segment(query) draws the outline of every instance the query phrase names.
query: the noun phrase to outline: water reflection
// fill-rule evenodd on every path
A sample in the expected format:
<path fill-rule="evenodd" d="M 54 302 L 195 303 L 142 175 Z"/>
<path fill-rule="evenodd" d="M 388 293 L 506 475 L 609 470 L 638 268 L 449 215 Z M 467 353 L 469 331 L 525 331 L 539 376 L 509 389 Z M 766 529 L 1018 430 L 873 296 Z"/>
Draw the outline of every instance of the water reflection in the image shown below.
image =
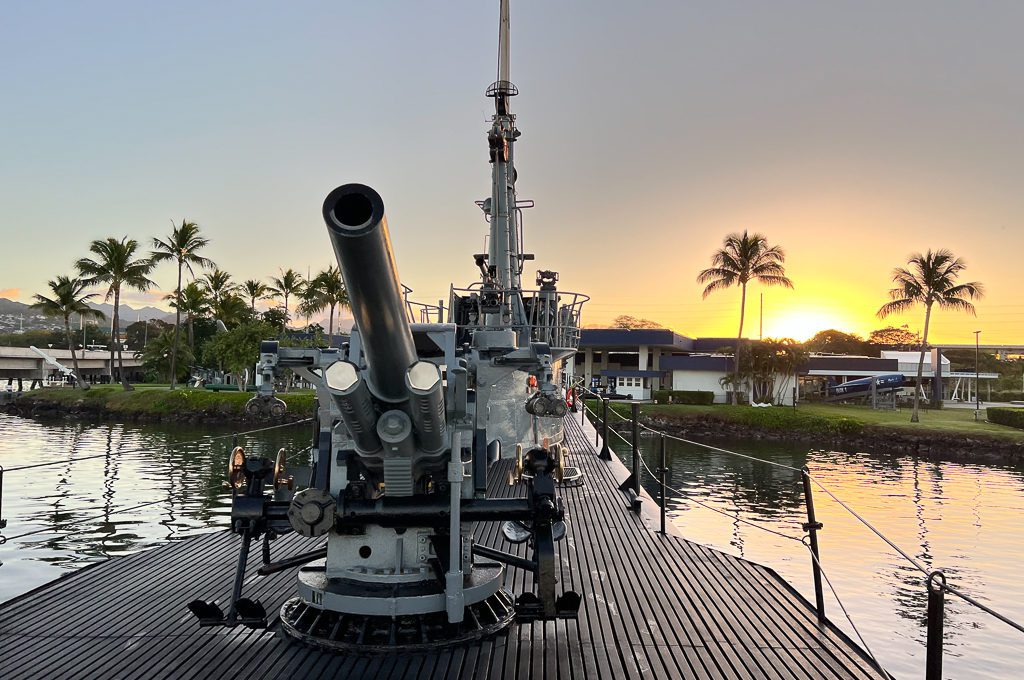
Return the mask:
<path fill-rule="evenodd" d="M 4 515 L 9 521 L 7 536 L 39 528 L 47 531 L 0 546 L 0 602 L 48 581 L 70 569 L 226 525 L 227 499 L 220 487 L 230 440 L 203 445 L 179 444 L 205 435 L 227 433 L 226 428 L 106 424 L 44 424 L 0 414 L 0 463 L 7 467 L 59 459 L 60 465 L 5 476 Z M 1024 620 L 1024 584 L 1018 579 L 1017 567 L 1024 559 L 1024 469 L 923 461 L 908 457 L 807 450 L 806 446 L 758 442 L 729 442 L 723 446 L 796 468 L 808 465 L 817 478 L 921 562 L 945 569 L 950 582 L 1018 620 Z M 749 522 L 798 538 L 805 513 L 800 476 L 791 470 L 669 441 L 667 484 L 729 515 L 725 516 L 693 504 L 670 492 L 667 510 L 689 538 L 770 566 L 813 601 L 809 555 L 800 545 L 743 523 Z M 888 670 L 901 679 L 923 675 L 925 628 L 924 576 L 887 547 L 823 493 L 815 493 L 823 564 L 869 645 Z M 948 677 L 1021 677 L 1024 666 L 1019 634 L 954 597 L 946 603 L 946 669 Z M 281 446 L 293 451 L 308 444 L 308 428 L 302 426 L 258 434 L 243 443 L 252 450 L 270 457 Z M 656 439 L 646 437 L 641 441 L 649 467 L 657 468 Z M 826 610 L 836 623 L 846 628 L 838 607 L 826 589 Z M 643 470 L 643 484 L 654 496 L 657 483 Z M 155 500 L 155 504 L 124 514 L 116 510 Z M 86 518 L 97 518 L 73 527 L 63 525 Z"/>
<path fill-rule="evenodd" d="M 797 468 L 808 465 L 817 478 L 922 564 L 944 570 L 950 583 L 988 602 L 1015 620 L 1024 620 L 1024 584 L 1017 579 L 1017 567 L 1024 556 L 1024 469 L 922 460 L 902 455 L 875 455 L 809 450 L 805 445 L 756 442 L 730 442 L 717 445 Z M 669 491 L 668 512 L 689 538 L 773 567 L 810 600 L 814 600 L 809 557 L 800 545 L 745 524 L 742 520 L 795 537 L 802 536 L 801 523 L 806 520 L 801 479 L 797 472 L 669 440 L 666 453 L 667 484 L 731 516 L 727 517 L 694 504 Z M 878 539 L 824 493 L 815 493 L 816 514 L 825 527 L 819 535 L 823 565 L 859 628 L 879 660 L 897 677 L 919 677 L 923 674 L 926 602 L 923 574 Z M 951 595 L 946 601 L 946 669 L 948 677 L 1020 677 L 1024 672 L 1020 634 Z M 649 467 L 658 467 L 658 439 L 644 436 L 640 444 Z M 853 637 L 838 607 L 826 589 L 826 612 Z M 642 469 L 642 483 L 657 498 L 657 481 Z M 628 449 L 619 442 L 620 455 L 628 464 Z"/>
<path fill-rule="evenodd" d="M 42 532 L 0 545 L 0 602 L 37 586 L 67 571 L 104 559 L 227 525 L 230 500 L 221 487 L 231 438 L 209 443 L 183 443 L 206 436 L 231 433 L 229 428 L 153 425 L 43 423 L 0 414 L 0 462 L 5 468 L 60 460 L 59 465 L 5 473 L 3 513 L 8 522 L 7 537 L 38 530 Z M 257 434 L 242 442 L 249 449 L 268 456 L 282 446 L 291 451 L 308 445 L 309 429 L 299 426 Z M 145 503 L 153 504 L 126 512 L 120 510 Z"/>

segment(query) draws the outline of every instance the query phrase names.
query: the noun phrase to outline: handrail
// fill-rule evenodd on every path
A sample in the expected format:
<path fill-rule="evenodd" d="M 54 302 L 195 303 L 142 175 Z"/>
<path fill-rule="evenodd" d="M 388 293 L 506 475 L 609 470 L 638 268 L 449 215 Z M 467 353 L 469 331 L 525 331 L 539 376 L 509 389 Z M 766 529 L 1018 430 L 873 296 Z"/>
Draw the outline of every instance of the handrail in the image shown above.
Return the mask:
<path fill-rule="evenodd" d="M 171 442 L 165 445 L 168 448 L 183 446 L 197 443 L 210 442 L 237 436 L 253 434 L 311 422 L 313 417 L 300 420 L 247 431 L 220 435 L 202 437 L 197 439 L 178 442 Z M 72 462 L 101 458 L 105 458 L 111 455 L 117 456 L 150 451 L 154 447 L 143 447 L 138 449 L 119 450 L 114 452 L 77 457 Z M 57 460 L 6 468 L 4 472 L 11 472 L 50 466 L 68 464 L 68 460 Z"/>
<path fill-rule="evenodd" d="M 947 583 L 942 570 L 930 570 L 904 550 L 846 503 L 807 470 L 798 468 L 686 439 L 637 423 L 644 430 L 668 438 L 745 459 L 768 464 L 798 472 L 810 479 L 839 505 L 924 575 L 929 595 L 929 623 L 927 673 L 928 679 L 941 677 L 942 638 L 941 634 L 942 608 L 941 593 L 948 592 L 1003 622 L 1018 631 L 1024 633 L 1024 626 Z M 654 473 L 640 454 L 639 461 L 661 487 L 663 500 L 665 489 L 671 490 L 685 501 L 694 503 L 735 520 L 773 534 L 802 543 L 810 552 L 814 566 L 825 576 L 825 580 L 844 614 L 868 654 L 878 666 L 877 661 L 839 598 L 818 557 L 807 542 L 728 513 L 691 497 L 689 493 L 666 484 L 663 476 Z M 579 389 L 599 399 L 607 399 L 581 385 Z M 632 446 L 631 442 L 615 430 L 611 430 L 624 444 Z M 599 415 L 588 407 L 584 400 L 584 409 L 594 414 L 595 426 Z M 608 409 L 621 420 L 631 421 L 612 409 Z M 808 495 L 811 487 L 805 486 Z M 810 523 L 803 528 L 809 531 Z M 937 592 L 940 597 L 932 597 Z"/>
<path fill-rule="evenodd" d="M 166 502 L 166 497 L 131 506 L 106 511 L 101 514 L 66 522 L 58 523 L 59 527 L 73 526 L 104 518 L 110 515 L 123 513 Z M 7 537 L 0 535 L 0 545 L 10 541 L 41 533 L 56 531 L 57 527 L 48 526 Z M 204 493 L 224 487 L 225 481 L 221 480 L 201 490 L 200 493 Z M 310 450 L 311 445 L 285 455 L 286 457 Z"/>
<path fill-rule="evenodd" d="M 681 496 L 684 501 L 691 502 L 736 521 L 789 540 L 795 541 L 807 548 L 816 567 L 824 577 L 828 586 L 845 617 L 875 666 L 881 668 L 881 666 L 843 603 L 819 559 L 809 544 L 804 540 L 761 525 L 731 514 L 695 499 L 690 494 L 665 483 L 663 476 L 657 474 L 649 467 L 641 455 L 638 460 L 651 476 L 657 480 L 662 488 L 662 498 L 664 503 L 664 490 L 668 489 Z M 631 444 L 621 433 L 611 430 L 625 444 Z"/>

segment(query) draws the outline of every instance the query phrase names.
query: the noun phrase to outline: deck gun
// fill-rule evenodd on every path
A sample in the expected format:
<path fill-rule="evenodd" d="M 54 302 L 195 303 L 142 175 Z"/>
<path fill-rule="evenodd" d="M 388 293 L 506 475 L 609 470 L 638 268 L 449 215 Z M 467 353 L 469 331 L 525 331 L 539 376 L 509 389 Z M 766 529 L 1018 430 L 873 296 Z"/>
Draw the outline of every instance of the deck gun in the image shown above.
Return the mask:
<path fill-rule="evenodd" d="M 257 401 L 281 410 L 285 405 L 274 397 L 274 378 L 282 369 L 291 368 L 315 386 L 318 403 L 310 487 L 294 492 L 282 459 L 272 461 L 234 449 L 229 462 L 233 529 L 243 537 L 230 610 L 225 614 L 217 604 L 198 600 L 188 605 L 204 625 L 267 626 L 267 615 L 260 602 L 241 597 L 250 542 L 263 538 L 263 575 L 298 566 L 298 595 L 285 603 L 279 615 L 284 632 L 301 641 L 337 650 L 414 649 L 427 645 L 450 644 L 488 634 L 514 621 L 575 617 L 582 598 L 575 591 L 556 592 L 555 541 L 565 534 L 564 508 L 556 487 L 564 467 L 559 442 L 521 442 L 513 429 L 490 426 L 508 414 L 488 401 L 505 379 L 528 378 L 517 409 L 526 419 L 564 415 L 564 400 L 555 398 L 551 345 L 538 340 L 520 348 L 499 330 L 469 335 L 455 323 L 410 323 L 391 247 L 383 201 L 375 190 L 360 184 L 346 184 L 329 193 L 323 205 L 323 216 L 351 302 L 356 327 L 344 348 L 286 348 L 270 340 L 261 344 L 259 369 L 263 377 Z M 505 538 L 514 543 L 529 541 L 532 555 L 528 558 L 474 543 L 473 524 L 500 521 Z M 488 476 L 494 464 L 501 458 L 515 458 L 512 476 L 526 491 L 520 497 L 496 498 L 488 496 Z M 314 550 L 276 562 L 270 558 L 270 540 L 292 531 L 319 541 Z M 529 570 L 534 587 L 513 597 L 502 585 L 508 566 Z"/>

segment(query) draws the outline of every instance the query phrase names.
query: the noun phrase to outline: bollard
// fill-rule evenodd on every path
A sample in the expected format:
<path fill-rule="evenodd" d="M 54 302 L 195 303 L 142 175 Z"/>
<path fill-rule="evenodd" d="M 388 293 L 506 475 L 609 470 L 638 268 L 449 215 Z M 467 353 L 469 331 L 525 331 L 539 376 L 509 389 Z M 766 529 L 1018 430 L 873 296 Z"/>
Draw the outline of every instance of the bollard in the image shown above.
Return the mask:
<path fill-rule="evenodd" d="M 813 555 L 812 562 L 812 567 L 818 622 L 823 625 L 826 621 L 824 610 L 824 604 L 821 574 L 819 563 L 820 556 L 817 538 L 817 531 L 823 527 L 822 523 L 816 521 L 813 500 L 811 480 L 808 468 L 805 466 L 801 469 L 807 516 L 807 522 L 802 525 L 804 531 L 808 532 L 810 544 L 810 549 Z"/>
<path fill-rule="evenodd" d="M 926 680 L 942 680 L 944 595 L 945 577 L 942 571 L 933 571 L 926 577 L 927 598 L 927 642 L 926 665 Z"/>
<path fill-rule="evenodd" d="M 608 398 L 603 398 L 602 401 L 603 414 L 602 427 L 602 449 L 599 455 L 600 458 L 606 460 L 611 460 L 611 452 L 608 443 L 608 434 L 609 420 L 608 418 L 609 402 Z"/>
<path fill-rule="evenodd" d="M 666 532 L 666 481 L 665 479 L 667 471 L 666 458 L 666 438 L 664 434 L 660 434 L 660 467 L 658 468 L 660 489 L 660 523 L 661 527 L 660 532 L 664 536 Z"/>

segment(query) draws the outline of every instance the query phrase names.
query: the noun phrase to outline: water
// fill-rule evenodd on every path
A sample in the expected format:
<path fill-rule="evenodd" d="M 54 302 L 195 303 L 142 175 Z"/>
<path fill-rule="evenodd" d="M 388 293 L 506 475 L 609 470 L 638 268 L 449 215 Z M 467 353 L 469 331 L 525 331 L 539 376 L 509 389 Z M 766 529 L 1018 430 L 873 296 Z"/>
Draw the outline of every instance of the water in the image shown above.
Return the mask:
<path fill-rule="evenodd" d="M 1015 620 L 1024 623 L 1024 581 L 1018 576 L 1024 557 L 1024 468 L 925 461 L 902 455 L 869 455 L 810 450 L 805 445 L 734 441 L 714 445 L 798 468 L 806 464 L 818 480 L 917 560 L 944 571 L 950 584 Z M 668 440 L 666 484 L 730 517 L 700 506 L 670 490 L 666 512 L 688 538 L 771 567 L 813 603 L 814 597 L 809 552 L 797 542 L 763 531 L 761 526 L 799 539 L 806 516 L 800 474 L 788 470 Z M 866 642 L 881 664 L 898 679 L 924 676 L 926 594 L 922 574 L 816 487 L 814 494 L 817 519 L 825 525 L 819 536 L 822 565 Z M 944 678 L 1024 678 L 1024 635 L 955 597 L 946 596 Z M 856 641 L 855 634 L 826 586 L 826 613 Z M 644 436 L 641 446 L 650 469 L 658 467 L 657 439 Z M 658 483 L 642 468 L 642 484 L 657 499 Z M 613 436 L 622 460 L 629 466 L 629 447 Z"/>
<path fill-rule="evenodd" d="M 6 467 L 56 460 L 60 465 L 4 475 L 3 517 L 8 518 L 7 537 L 41 528 L 46 532 L 0 544 L 0 602 L 85 565 L 226 526 L 229 502 L 221 487 L 230 439 L 200 444 L 179 444 L 199 437 L 231 433 L 227 427 L 109 424 L 43 423 L 0 414 L 0 463 Z M 820 480 L 916 558 L 945 570 L 951 583 L 1019 621 L 1024 620 L 1024 584 L 1016 573 L 1024 558 L 1024 469 L 922 461 L 910 457 L 809 451 L 806 446 L 733 442 L 721 446 L 799 468 L 806 463 Z M 668 500 L 668 513 L 688 538 L 770 566 L 813 602 L 810 561 L 805 549 L 795 542 L 737 521 L 735 517 L 799 538 L 804 508 L 799 476 L 784 469 L 672 442 L 668 443 L 668 484 L 731 516 L 726 517 L 673 495 Z M 816 491 L 823 565 L 866 641 L 882 664 L 898 678 L 919 678 L 924 674 L 925 600 L 922 576 L 823 493 Z M 1024 636 L 953 597 L 947 600 L 945 671 L 948 678 L 1007 678 L 1024 676 Z M 242 438 L 244 446 L 270 457 L 281 447 L 293 452 L 309 444 L 308 424 Z M 825 594 L 828 616 L 853 636 L 832 596 Z M 653 496 L 658 491 L 655 482 L 645 472 L 642 483 Z M 156 500 L 155 504 L 122 514 L 115 510 Z M 647 450 L 648 465 L 656 468 L 657 456 Z M 654 441 L 644 437 L 643 448 L 653 448 Z"/>
<path fill-rule="evenodd" d="M 4 473 L 2 515 L 9 523 L 3 534 L 9 537 L 43 528 L 44 532 L 0 544 L 0 602 L 89 564 L 229 525 L 230 497 L 222 488 L 231 440 L 230 436 L 213 442 L 180 444 L 211 435 L 230 435 L 231 427 L 72 423 L 46 423 L 0 414 L 0 464 L 6 468 L 58 460 L 58 465 Z M 299 425 L 244 437 L 239 443 L 271 459 L 281 447 L 293 452 L 309 445 L 310 425 Z M 152 501 L 156 503 L 127 512 L 116 511 Z M 309 460 L 300 455 L 294 459 L 305 464 Z"/>

